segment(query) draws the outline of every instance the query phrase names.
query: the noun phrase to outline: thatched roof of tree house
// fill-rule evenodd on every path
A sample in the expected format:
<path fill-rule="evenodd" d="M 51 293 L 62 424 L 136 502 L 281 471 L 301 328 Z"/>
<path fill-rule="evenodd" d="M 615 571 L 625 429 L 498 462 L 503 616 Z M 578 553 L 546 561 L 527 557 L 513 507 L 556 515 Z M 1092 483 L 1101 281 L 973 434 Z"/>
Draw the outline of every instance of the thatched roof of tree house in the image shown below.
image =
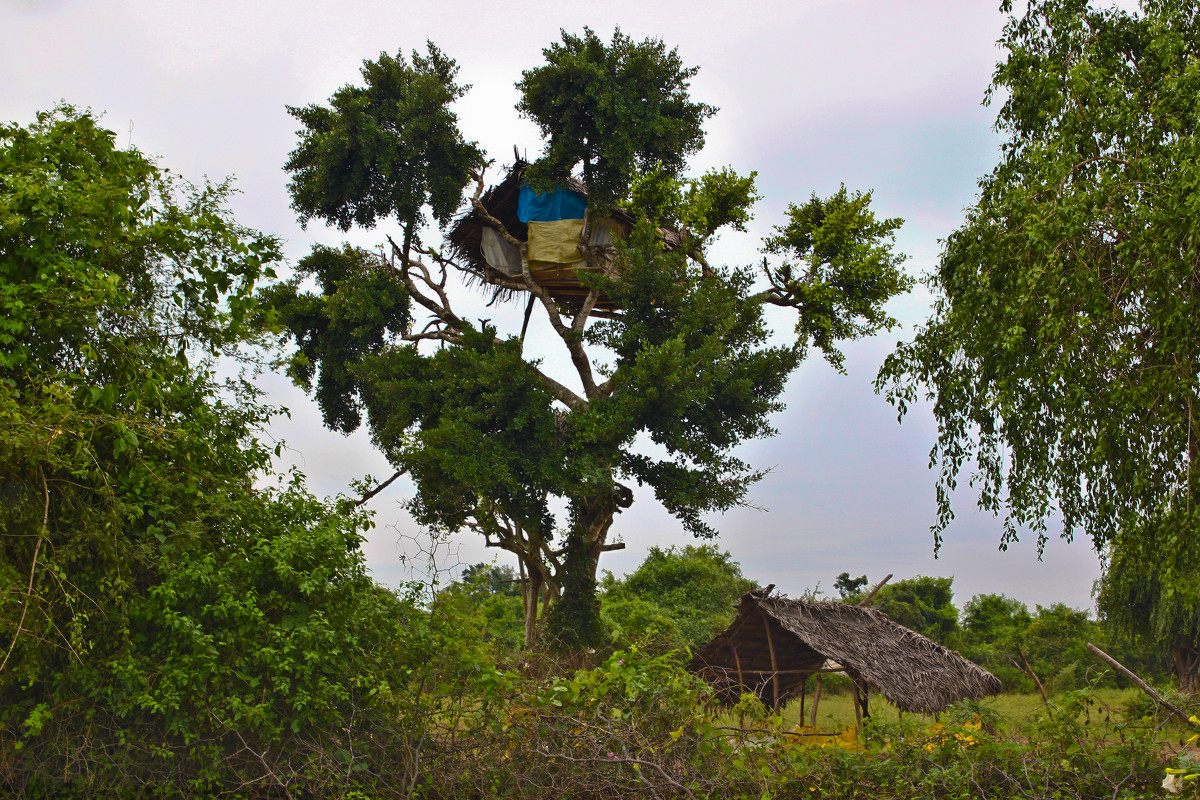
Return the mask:
<path fill-rule="evenodd" d="M 558 260 L 540 260 L 535 243 L 530 241 L 531 225 L 520 220 L 518 209 L 523 173 L 529 164 L 519 159 L 501 181 L 487 189 L 480 197 L 480 202 L 490 215 L 501 223 L 510 234 L 522 243 L 519 249 L 493 234 L 494 227 L 473 207 L 455 222 L 447 236 L 454 257 L 467 273 L 481 282 L 496 287 L 497 296 L 506 298 L 521 290 L 521 261 L 529 265 L 532 277 L 540 285 L 547 288 L 556 301 L 566 307 L 579 306 L 590 290 L 579 281 L 579 273 L 588 270 L 609 270 L 613 268 L 614 240 L 625 237 L 632 229 L 635 219 L 625 211 L 617 209 L 605 220 L 589 220 L 590 235 L 588 245 L 592 260 L 590 266 L 581 254 L 561 256 Z M 587 190 L 581 181 L 570 179 L 559 189 L 586 204 Z M 678 247 L 683 238 L 675 231 L 659 230 L 669 247 Z M 602 313 L 617 310 L 610 299 L 602 297 L 594 308 Z"/>
<path fill-rule="evenodd" d="M 1002 686 L 995 676 L 949 649 L 893 621 L 876 608 L 832 602 L 813 602 L 768 596 L 763 590 L 742 595 L 733 624 L 696 652 L 688 667 L 717 687 L 726 701 L 733 702 L 743 693 L 753 692 L 774 708 L 802 694 L 811 675 L 842 671 L 856 683 L 856 694 L 870 690 L 881 694 L 902 711 L 938 714 L 955 701 L 981 698 L 998 693 Z"/>

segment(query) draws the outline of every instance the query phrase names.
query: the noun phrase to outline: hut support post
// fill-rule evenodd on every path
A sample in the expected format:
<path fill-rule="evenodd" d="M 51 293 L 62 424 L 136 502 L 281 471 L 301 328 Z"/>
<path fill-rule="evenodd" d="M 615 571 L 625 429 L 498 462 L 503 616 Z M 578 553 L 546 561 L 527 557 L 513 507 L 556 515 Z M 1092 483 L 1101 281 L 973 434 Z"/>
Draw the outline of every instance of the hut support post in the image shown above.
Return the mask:
<path fill-rule="evenodd" d="M 800 686 L 800 709 L 799 714 L 800 724 L 802 725 L 806 715 L 805 710 L 807 686 L 809 676 L 805 675 L 802 680 Z"/>
<path fill-rule="evenodd" d="M 863 711 L 861 703 L 858 680 L 853 678 L 853 695 L 856 723 L 856 733 L 861 734 L 862 728 Z"/>
<path fill-rule="evenodd" d="M 778 665 L 776 653 L 773 642 L 773 638 L 770 627 L 770 622 L 767 614 L 760 609 L 765 629 L 772 672 L 773 700 L 773 711 L 778 712 L 780 705 L 780 681 L 778 673 Z"/>
<path fill-rule="evenodd" d="M 812 706 L 811 719 L 810 727 L 816 728 L 817 715 L 819 702 L 821 697 L 821 693 L 823 678 L 823 674 L 818 674 L 815 681 L 814 698 Z"/>
<path fill-rule="evenodd" d="M 742 667 L 736 644 L 732 646 L 740 693 L 747 688 L 744 681 Z M 739 711 L 739 727 L 745 727 L 744 722 L 744 711 Z"/>

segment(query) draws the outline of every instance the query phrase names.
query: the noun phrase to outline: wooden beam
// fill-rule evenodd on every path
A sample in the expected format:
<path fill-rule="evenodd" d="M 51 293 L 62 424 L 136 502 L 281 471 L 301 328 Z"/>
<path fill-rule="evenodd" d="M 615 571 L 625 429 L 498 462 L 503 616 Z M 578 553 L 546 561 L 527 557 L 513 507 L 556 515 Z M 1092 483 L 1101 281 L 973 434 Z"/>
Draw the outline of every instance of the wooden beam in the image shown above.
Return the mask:
<path fill-rule="evenodd" d="M 818 711 L 818 706 L 820 701 L 823 679 L 823 675 L 817 674 L 812 710 L 812 714 L 810 727 L 816 728 L 817 715 Z"/>

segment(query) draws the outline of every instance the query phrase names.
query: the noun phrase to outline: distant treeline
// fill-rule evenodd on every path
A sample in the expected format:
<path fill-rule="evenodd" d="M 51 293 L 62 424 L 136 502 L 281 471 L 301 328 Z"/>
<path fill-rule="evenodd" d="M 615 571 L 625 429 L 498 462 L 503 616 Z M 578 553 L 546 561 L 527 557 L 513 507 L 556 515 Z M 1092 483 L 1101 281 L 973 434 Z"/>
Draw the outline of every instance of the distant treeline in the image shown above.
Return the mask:
<path fill-rule="evenodd" d="M 887 583 L 870 602 L 897 622 L 959 652 L 999 677 L 1008 692 L 1036 692 L 1040 681 L 1045 692 L 1062 692 L 1097 680 L 1102 685 L 1116 685 L 1120 679 L 1104 671 L 1085 648 L 1092 641 L 1147 679 L 1158 682 L 1168 679 L 1169 662 L 1152 649 L 1121 636 L 1086 610 L 1074 609 L 1064 603 L 1030 606 L 1004 594 L 976 594 L 960 606 L 954 604 L 953 577 L 918 576 Z M 603 617 L 614 647 L 647 646 L 663 650 L 699 647 L 731 621 L 738 597 L 758 584 L 743 576 L 740 565 L 716 546 L 688 546 L 681 548 L 651 548 L 643 564 L 620 579 L 608 573 L 603 582 Z M 522 582 L 512 568 L 478 563 L 463 570 L 462 579 L 443 591 L 440 600 L 465 602 L 487 622 L 487 637 L 513 656 L 520 651 L 523 632 Z M 867 577 L 842 573 L 834 579 L 832 597 L 815 588 L 805 594 L 810 598 L 859 603 L 871 586 Z"/>

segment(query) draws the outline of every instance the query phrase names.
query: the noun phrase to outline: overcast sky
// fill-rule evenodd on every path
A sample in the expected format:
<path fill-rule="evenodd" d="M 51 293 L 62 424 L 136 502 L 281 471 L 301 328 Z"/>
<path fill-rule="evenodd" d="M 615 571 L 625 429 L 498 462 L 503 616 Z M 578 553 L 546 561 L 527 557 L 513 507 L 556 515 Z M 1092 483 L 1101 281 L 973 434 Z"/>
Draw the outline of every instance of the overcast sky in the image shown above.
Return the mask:
<path fill-rule="evenodd" d="M 461 65 L 460 79 L 474 87 L 457 107 L 465 134 L 501 163 L 510 161 L 514 145 L 535 157 L 540 147 L 535 127 L 515 115 L 515 83 L 559 34 L 589 26 L 608 39 L 615 25 L 634 38 L 659 37 L 701 70 L 692 83 L 693 97 L 721 108 L 707 126 L 707 148 L 694 162 L 697 171 L 724 165 L 757 173 L 761 201 L 749 236 L 724 236 L 714 254 L 725 263 L 748 264 L 788 204 L 846 187 L 874 191 L 877 214 L 906 220 L 897 242 L 914 276 L 934 269 L 943 238 L 957 226 L 975 197 L 977 179 L 995 164 L 999 139 L 991 129 L 995 110 L 980 106 L 996 60 L 1003 21 L 996 0 L 721 2 L 528 2 L 520 3 L 276 1 L 179 3 L 145 0 L 0 0 L 0 119 L 25 123 L 61 100 L 99 112 L 122 144 L 132 144 L 190 179 L 236 177 L 235 213 L 241 223 L 283 236 L 293 262 L 317 242 L 336 244 L 348 237 L 315 224 L 302 231 L 289 207 L 283 163 L 295 144 L 297 124 L 284 107 L 324 102 L 341 85 L 358 81 L 361 60 L 436 43 Z M 786 394 L 787 409 L 774 420 L 780 436 L 745 447 L 743 457 L 772 471 L 751 493 L 761 511 L 742 510 L 714 519 L 721 540 L 750 577 L 795 595 L 818 584 L 829 592 L 836 574 L 952 575 L 959 604 L 979 592 L 1002 592 L 1031 604 L 1063 601 L 1087 609 L 1099 562 L 1086 541 L 1051 541 L 1041 562 L 1031 539 L 999 553 L 999 521 L 975 512 L 973 494 L 961 492 L 940 558 L 934 560 L 929 529 L 935 518 L 934 475 L 926 467 L 936 431 L 927 407 L 917 407 L 901 424 L 871 386 L 882 359 L 929 315 L 929 294 L 920 289 L 891 305 L 903 328 L 847 346 L 847 374 L 841 376 L 815 355 L 793 376 Z M 265 376 L 261 385 L 292 414 L 272 428 L 318 494 L 338 493 L 363 474 L 392 474 L 362 433 L 347 438 L 324 431 L 312 401 L 276 376 Z M 618 517 L 613 531 L 629 547 L 607 556 L 601 566 L 620 574 L 637 567 L 650 545 L 682 545 L 692 541 L 648 492 L 639 492 L 634 507 Z M 422 535 L 397 506 L 412 489 L 399 482 L 374 502 L 379 526 L 366 544 L 367 560 L 378 579 L 394 584 L 408 575 L 401 558 Z M 441 558 L 445 565 L 508 557 L 464 535 Z M 477 294 L 462 290 L 463 316 L 485 316 L 507 328 L 520 308 L 484 308 Z M 392 231 L 386 227 L 353 235 L 354 242 L 371 247 Z"/>

